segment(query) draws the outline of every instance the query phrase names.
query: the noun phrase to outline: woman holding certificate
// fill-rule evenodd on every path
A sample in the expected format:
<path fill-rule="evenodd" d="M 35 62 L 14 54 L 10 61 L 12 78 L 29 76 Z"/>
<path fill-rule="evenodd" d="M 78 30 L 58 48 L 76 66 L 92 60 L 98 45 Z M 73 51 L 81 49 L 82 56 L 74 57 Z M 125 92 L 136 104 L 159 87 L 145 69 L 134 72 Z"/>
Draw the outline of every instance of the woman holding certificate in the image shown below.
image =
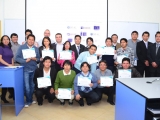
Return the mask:
<path fill-rule="evenodd" d="M 57 63 L 60 64 L 61 68 L 63 68 L 63 64 L 65 60 L 70 60 L 71 64 L 72 62 L 72 67 L 74 65 L 75 61 L 75 55 L 74 51 L 71 50 L 71 43 L 68 41 L 66 41 L 63 46 L 63 50 L 64 51 L 60 52 Z"/>
<path fill-rule="evenodd" d="M 80 106 L 84 106 L 84 103 L 83 98 L 86 98 L 87 104 L 87 105 L 91 106 L 90 105 L 93 103 L 98 101 L 99 99 L 99 98 L 96 92 L 95 93 L 93 89 L 95 89 L 96 88 L 98 84 L 97 83 L 97 79 L 95 75 L 90 72 L 90 66 L 87 62 L 83 62 L 81 65 L 81 72 L 78 74 L 76 76 L 74 80 L 74 85 L 75 97 L 78 102 Z"/>
<path fill-rule="evenodd" d="M 73 86 L 74 86 L 73 82 L 76 75 L 75 71 L 71 70 L 72 66 L 72 64 L 69 60 L 65 60 L 63 64 L 63 67 L 64 69 L 58 72 L 56 78 L 54 85 L 56 97 L 60 100 L 60 104 L 63 105 L 65 104 L 65 100 L 63 99 L 69 99 L 69 105 L 72 105 L 73 103 L 74 95 L 74 91 Z"/>
<path fill-rule="evenodd" d="M 46 95 L 48 99 L 49 104 L 50 103 L 54 101 L 53 100 L 55 97 L 54 90 L 52 86 L 54 85 L 54 83 L 56 76 L 56 70 L 52 67 L 51 66 L 52 62 L 52 58 L 51 58 L 48 56 L 44 57 L 44 58 L 42 62 L 43 63 L 43 67 L 42 68 L 38 68 L 35 70 L 34 79 L 35 86 L 36 90 L 35 94 L 37 99 L 38 105 L 42 105 L 43 103 L 43 95 Z"/>
<path fill-rule="evenodd" d="M 44 37 L 42 41 L 42 45 L 43 46 L 39 47 L 40 58 L 41 56 L 40 61 L 40 65 L 38 66 L 43 68 L 43 58 L 47 56 L 51 57 L 52 58 L 52 62 L 51 67 L 55 67 L 55 62 L 56 58 L 55 60 L 55 54 L 53 46 L 51 45 L 51 41 L 49 37 Z"/>
<path fill-rule="evenodd" d="M 5 36 L 2 36 L 0 46 L 0 66 L 12 66 L 14 65 L 13 54 L 11 47 L 10 39 L 7 35 L 3 35 Z M 5 97 L 7 92 L 7 88 L 2 88 L 2 95 L 1 100 L 5 103 L 9 103 L 6 99 Z M 13 96 L 13 89 L 11 88 L 8 89 L 11 95 L 12 94 Z"/>

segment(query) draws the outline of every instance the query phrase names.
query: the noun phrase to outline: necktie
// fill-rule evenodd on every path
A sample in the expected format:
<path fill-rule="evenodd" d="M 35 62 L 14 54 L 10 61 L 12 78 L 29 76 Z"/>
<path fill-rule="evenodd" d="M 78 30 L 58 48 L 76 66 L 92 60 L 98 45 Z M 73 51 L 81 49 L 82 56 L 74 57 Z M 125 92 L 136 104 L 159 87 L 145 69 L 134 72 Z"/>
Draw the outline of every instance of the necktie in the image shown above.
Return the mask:
<path fill-rule="evenodd" d="M 157 44 L 156 47 L 156 55 L 157 53 L 159 48 L 159 44 Z"/>
<path fill-rule="evenodd" d="M 81 46 L 77 46 L 78 50 L 77 48 L 78 52 L 79 55 L 80 47 Z"/>
<path fill-rule="evenodd" d="M 145 42 L 146 48 L 148 48 L 148 44 L 149 43 Z"/>

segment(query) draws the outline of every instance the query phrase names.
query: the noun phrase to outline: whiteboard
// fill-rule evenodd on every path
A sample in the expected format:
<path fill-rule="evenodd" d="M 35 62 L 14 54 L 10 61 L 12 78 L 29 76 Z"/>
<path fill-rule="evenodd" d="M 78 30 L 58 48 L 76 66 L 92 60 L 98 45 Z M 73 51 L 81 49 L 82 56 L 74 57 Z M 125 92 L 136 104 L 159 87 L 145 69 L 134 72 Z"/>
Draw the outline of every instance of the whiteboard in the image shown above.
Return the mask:
<path fill-rule="evenodd" d="M 25 41 L 25 20 L 23 19 L 5 19 L 4 22 L 4 34 L 9 36 L 9 38 L 11 34 L 14 33 L 18 34 L 18 43 L 21 44 L 22 44 L 23 41 Z"/>
<path fill-rule="evenodd" d="M 121 38 L 124 38 L 131 39 L 131 32 L 134 31 L 138 31 L 139 34 L 138 39 L 142 40 L 142 34 L 144 31 L 148 31 L 150 34 L 150 36 L 149 41 L 151 42 L 155 42 L 155 35 L 156 33 L 159 29 L 159 24 L 157 23 L 145 23 L 141 22 L 143 23 L 137 22 L 125 22 L 113 21 L 109 21 L 108 24 L 108 37 L 111 37 L 112 34 L 117 34 L 118 36 L 119 42 Z"/>

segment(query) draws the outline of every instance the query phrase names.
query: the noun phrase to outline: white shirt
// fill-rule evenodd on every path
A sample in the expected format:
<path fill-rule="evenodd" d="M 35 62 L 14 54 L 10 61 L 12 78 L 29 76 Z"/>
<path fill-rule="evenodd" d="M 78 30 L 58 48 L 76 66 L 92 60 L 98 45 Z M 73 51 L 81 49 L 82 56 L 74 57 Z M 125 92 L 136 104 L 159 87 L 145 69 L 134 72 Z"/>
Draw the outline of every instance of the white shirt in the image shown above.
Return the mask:
<path fill-rule="evenodd" d="M 63 44 L 61 43 L 62 44 L 57 43 L 56 45 L 57 55 L 57 60 L 58 58 L 58 57 L 60 53 L 63 49 Z"/>
<path fill-rule="evenodd" d="M 144 44 L 145 42 L 146 48 L 148 48 L 148 41 L 144 41 L 143 39 Z"/>
<path fill-rule="evenodd" d="M 66 75 L 70 75 L 71 73 L 71 69 L 68 74 L 64 72 L 66 71 L 63 70 L 64 77 Z"/>
<path fill-rule="evenodd" d="M 43 77 L 47 77 L 50 76 L 50 68 L 49 71 L 46 73 L 44 70 L 43 68 Z"/>

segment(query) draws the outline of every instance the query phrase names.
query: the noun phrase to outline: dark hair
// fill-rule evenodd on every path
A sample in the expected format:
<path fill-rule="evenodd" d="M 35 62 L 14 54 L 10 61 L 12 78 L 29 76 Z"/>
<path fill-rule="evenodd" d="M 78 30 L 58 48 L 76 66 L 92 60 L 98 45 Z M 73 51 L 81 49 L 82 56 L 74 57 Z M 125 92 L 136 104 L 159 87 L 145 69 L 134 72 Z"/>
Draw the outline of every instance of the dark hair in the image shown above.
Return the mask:
<path fill-rule="evenodd" d="M 88 66 L 89 70 L 89 72 L 91 68 L 88 62 L 83 62 L 80 67 L 82 70 L 82 67 L 86 64 Z"/>
<path fill-rule="evenodd" d="M 72 69 L 72 62 L 71 64 L 70 60 L 65 60 L 63 64 L 63 68 L 65 64 L 69 65 Z"/>
<path fill-rule="evenodd" d="M 57 33 L 56 32 L 55 37 L 58 35 L 60 35 L 62 38 L 62 34 L 61 33 Z"/>
<path fill-rule="evenodd" d="M 10 38 L 6 35 L 3 35 L 1 38 L 0 46 L 4 47 L 3 41 L 4 37 L 7 37 L 9 41 L 9 44 L 8 45 L 11 50 L 11 48 L 12 46 L 10 42 Z"/>
<path fill-rule="evenodd" d="M 88 41 L 91 40 L 93 44 L 94 41 L 92 37 L 88 37 L 86 40 L 86 44 L 88 44 Z"/>
<path fill-rule="evenodd" d="M 75 35 L 74 39 L 76 39 L 76 37 L 79 37 L 81 40 L 81 36 L 79 35 Z"/>
<path fill-rule="evenodd" d="M 33 37 L 35 42 L 35 36 L 33 34 L 29 34 L 27 37 L 27 41 L 29 38 L 29 37 Z"/>
<path fill-rule="evenodd" d="M 89 49 L 92 47 L 95 47 L 97 51 L 97 46 L 93 44 L 93 45 L 90 46 Z"/>
<path fill-rule="evenodd" d="M 53 46 L 51 45 L 51 41 L 49 37 L 44 37 L 42 41 L 42 45 L 45 47 L 44 43 L 44 39 L 47 39 L 49 41 L 49 45 L 50 49 L 53 49 Z"/>
<path fill-rule="evenodd" d="M 103 60 L 99 61 L 99 67 L 101 63 L 105 63 L 107 67 L 107 63 L 106 60 Z"/>
<path fill-rule="evenodd" d="M 156 38 L 157 34 L 160 34 L 160 31 L 157 31 L 155 35 Z"/>
<path fill-rule="evenodd" d="M 16 36 L 18 39 L 18 35 L 16 33 L 12 33 L 10 37 L 11 38 L 14 36 Z"/>
<path fill-rule="evenodd" d="M 127 44 L 128 40 L 125 38 L 121 38 L 120 41 L 121 44 L 121 41 L 125 41 Z"/>
<path fill-rule="evenodd" d="M 108 39 L 109 40 L 112 42 L 112 38 L 108 37 L 107 37 L 105 41 L 106 43 Z"/>
<path fill-rule="evenodd" d="M 131 35 L 135 33 L 138 35 L 138 32 L 136 31 L 132 31 Z"/>
<path fill-rule="evenodd" d="M 144 34 L 148 34 L 146 35 L 150 36 L 150 33 L 147 31 L 146 31 L 142 33 L 142 37 Z"/>
<path fill-rule="evenodd" d="M 71 43 L 68 41 L 66 41 L 63 45 L 63 50 L 65 50 L 65 46 L 68 42 L 70 46 L 69 50 L 71 50 Z"/>
<path fill-rule="evenodd" d="M 128 61 L 130 65 L 130 59 L 125 57 L 125 58 L 122 59 L 122 64 L 124 61 Z"/>
<path fill-rule="evenodd" d="M 51 64 L 52 62 L 52 58 L 48 56 L 46 56 L 44 57 L 42 62 L 44 63 L 46 60 L 50 60 Z"/>
<path fill-rule="evenodd" d="M 118 35 L 116 34 L 112 34 L 111 39 L 114 35 L 115 36 L 118 38 Z"/>
<path fill-rule="evenodd" d="M 26 28 L 25 35 L 28 31 L 29 32 L 32 34 L 33 34 L 32 31 L 33 30 L 27 29 Z"/>

